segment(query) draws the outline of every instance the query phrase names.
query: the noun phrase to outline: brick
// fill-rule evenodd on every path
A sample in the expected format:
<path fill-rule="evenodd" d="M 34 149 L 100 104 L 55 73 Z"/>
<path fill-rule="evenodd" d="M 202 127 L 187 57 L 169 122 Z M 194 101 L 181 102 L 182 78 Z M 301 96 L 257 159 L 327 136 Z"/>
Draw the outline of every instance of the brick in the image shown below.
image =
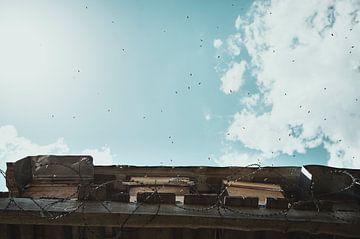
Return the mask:
<path fill-rule="evenodd" d="M 188 194 L 184 196 L 184 204 L 201 205 L 213 205 L 217 203 L 218 201 L 218 195 L 216 194 Z"/>
<path fill-rule="evenodd" d="M 289 205 L 289 203 L 287 199 L 283 198 L 267 198 L 266 201 L 266 208 L 269 209 L 287 209 Z"/>
<path fill-rule="evenodd" d="M 228 206 L 249 207 L 252 208 L 258 208 L 259 198 L 257 197 L 250 197 L 232 196 L 227 196 L 225 199 L 225 205 Z"/>
<path fill-rule="evenodd" d="M 162 203 L 163 204 L 175 204 L 175 194 L 173 193 L 163 193 L 145 192 L 141 192 L 137 193 L 137 202 L 143 203 L 156 204 Z"/>

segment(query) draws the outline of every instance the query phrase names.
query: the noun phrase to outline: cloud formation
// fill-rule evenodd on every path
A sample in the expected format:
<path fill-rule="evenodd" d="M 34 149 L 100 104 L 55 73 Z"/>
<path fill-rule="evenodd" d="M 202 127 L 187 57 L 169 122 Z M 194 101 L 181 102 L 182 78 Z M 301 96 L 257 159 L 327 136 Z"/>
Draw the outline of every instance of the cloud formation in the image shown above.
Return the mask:
<path fill-rule="evenodd" d="M 284 154 L 305 153 L 308 149 L 323 146 L 331 156 L 328 165 L 342 167 L 360 167 L 360 131 L 356 129 L 360 128 L 360 53 L 359 49 L 360 31 L 359 20 L 360 2 L 355 0 L 341 1 L 315 1 L 309 0 L 298 2 L 287 0 L 276 0 L 272 1 L 255 1 L 247 15 L 239 17 L 235 20 L 236 33 L 229 36 L 231 40 L 237 33 L 240 38 L 237 42 L 242 51 L 246 51 L 249 57 L 230 64 L 232 65 L 221 78 L 222 84 L 221 89 L 228 95 L 231 88 L 235 91 L 241 90 L 244 80 L 240 80 L 245 71 L 249 71 L 256 86 L 256 99 L 239 99 L 246 105 L 235 114 L 227 133 L 227 139 L 240 142 L 250 150 L 258 150 L 262 156 L 270 157 L 274 154 Z M 222 160 L 235 162 L 229 155 Z"/>
<path fill-rule="evenodd" d="M 233 151 L 229 150 L 231 151 L 226 151 L 222 156 L 215 160 L 216 163 L 222 166 L 235 166 L 233 165 L 240 166 L 244 166 L 242 167 L 249 166 L 255 164 L 260 164 L 262 159 L 262 157 L 256 154 L 252 155 L 245 153 L 240 153 L 236 151 Z"/>
<path fill-rule="evenodd" d="M 255 107 L 258 102 L 260 98 L 259 94 L 255 94 L 245 97 L 241 98 L 241 103 L 245 106 L 249 108 Z"/>
<path fill-rule="evenodd" d="M 241 61 L 240 63 L 233 62 L 231 63 L 229 68 L 225 74 L 221 77 L 221 83 L 222 81 L 221 90 L 226 94 L 230 94 L 239 90 L 243 83 L 244 82 L 243 77 L 244 71 L 245 73 L 247 63 L 245 61 Z"/>
<path fill-rule="evenodd" d="M 241 49 L 240 47 L 241 43 L 241 36 L 238 32 L 237 34 L 231 35 L 227 40 L 227 48 L 229 55 L 233 56 L 237 56 L 240 55 Z"/>
<path fill-rule="evenodd" d="M 223 44 L 222 40 L 220 39 L 215 39 L 213 43 L 214 48 L 219 49 Z"/>
<path fill-rule="evenodd" d="M 61 154 L 69 152 L 69 148 L 65 143 L 63 138 L 59 138 L 56 142 L 45 145 L 39 145 L 24 137 L 19 136 L 17 130 L 14 126 L 10 125 L 0 126 L 0 157 L 3 164 L 1 165 L 3 166 L 5 162 L 10 162 L 15 161 L 29 155 L 50 154 Z"/>
<path fill-rule="evenodd" d="M 52 143 L 44 145 L 40 145 L 33 142 L 29 139 L 18 135 L 17 129 L 11 125 L 4 126 L 0 126 L 0 168 L 5 170 L 5 162 L 12 162 L 27 156 L 29 155 L 66 154 L 91 154 L 94 158 L 94 164 L 102 165 L 105 164 L 112 164 L 113 162 L 111 151 L 108 147 L 103 147 L 100 149 L 86 149 L 81 152 L 72 152 L 69 147 L 65 142 L 63 138 L 60 138 L 56 141 Z"/>
<path fill-rule="evenodd" d="M 99 149 L 87 149 L 83 150 L 81 154 L 87 155 L 91 155 L 94 159 L 94 164 L 99 165 L 110 165 L 114 164 L 113 160 L 113 156 L 109 147 L 104 146 Z"/>
<path fill-rule="evenodd" d="M 242 20 L 240 16 L 238 16 L 235 21 L 235 27 L 238 31 L 240 29 L 242 22 Z"/>

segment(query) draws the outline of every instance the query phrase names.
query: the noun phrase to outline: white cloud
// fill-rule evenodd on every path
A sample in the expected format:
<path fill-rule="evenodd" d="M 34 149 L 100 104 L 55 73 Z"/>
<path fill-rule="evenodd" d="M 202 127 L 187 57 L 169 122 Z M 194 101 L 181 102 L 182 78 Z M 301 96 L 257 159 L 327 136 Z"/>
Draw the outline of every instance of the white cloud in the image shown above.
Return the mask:
<path fill-rule="evenodd" d="M 13 162 L 20 159 L 30 155 L 67 154 L 78 154 L 79 153 L 70 151 L 69 146 L 65 142 L 63 138 L 59 138 L 55 142 L 43 145 L 37 144 L 26 138 L 19 135 L 16 128 L 10 124 L 5 126 L 0 126 L 0 169 L 6 171 L 6 162 Z M 111 152 L 108 147 L 103 147 L 100 149 L 87 149 L 80 153 L 80 154 L 87 154 L 94 156 L 94 164 L 112 164 L 113 161 Z M 5 184 L 4 179 L 0 177 L 0 190 L 5 190 Z"/>
<path fill-rule="evenodd" d="M 240 63 L 233 62 L 230 67 L 229 69 L 221 78 L 222 83 L 221 88 L 222 91 L 227 94 L 231 94 L 233 92 L 237 92 L 240 88 L 244 82 L 243 77 L 247 65 L 245 61 L 241 61 Z"/>
<path fill-rule="evenodd" d="M 238 31 L 239 30 L 241 25 L 242 25 L 242 21 L 240 15 L 236 18 L 235 23 L 235 27 Z"/>
<path fill-rule="evenodd" d="M 24 137 L 19 136 L 17 130 L 14 126 L 10 125 L 0 126 L 0 156 L 3 166 L 5 162 L 12 162 L 27 156 L 31 155 L 64 154 L 79 154 L 75 152 L 70 151 L 69 146 L 65 142 L 63 138 L 60 138 L 56 141 L 52 143 L 44 145 L 39 145 Z M 106 147 L 102 147 L 101 149 L 87 149 L 83 150 L 80 154 L 87 154 L 94 156 L 94 164 L 112 164 L 112 156 L 110 148 Z"/>
<path fill-rule="evenodd" d="M 105 146 L 100 149 L 85 149 L 81 154 L 89 155 L 93 156 L 95 166 L 96 165 L 112 165 L 113 163 L 113 156 L 109 147 L 105 147 Z"/>
<path fill-rule="evenodd" d="M 235 24 L 240 33 L 243 46 L 249 54 L 248 69 L 252 71 L 261 99 L 258 103 L 270 109 L 262 112 L 247 108 L 241 110 L 234 117 L 230 127 L 228 140 L 241 141 L 247 148 L 258 150 L 266 155 L 275 152 L 289 154 L 296 152 L 305 153 L 307 149 L 316 147 L 323 144 L 330 156 L 329 165 L 345 167 L 360 167 L 360 131 L 356 130 L 360 127 L 360 77 L 359 66 L 360 48 L 358 44 L 360 37 L 359 15 L 360 1 L 314 1 L 310 0 L 299 2 L 288 0 L 277 0 L 270 2 L 256 1 L 246 17 L 242 17 L 236 20 L 240 24 Z M 221 79 L 223 84 L 222 89 L 226 94 L 234 85 L 240 87 L 242 81 L 237 80 L 244 74 L 244 67 L 230 67 Z M 250 99 L 241 99 L 246 104 Z M 238 64 L 244 64 L 244 58 Z"/>
<path fill-rule="evenodd" d="M 241 47 L 240 49 L 241 40 L 241 36 L 238 32 L 237 34 L 229 36 L 227 40 L 228 50 L 229 54 L 235 56 L 236 56 L 240 55 Z"/>
<path fill-rule="evenodd" d="M 60 138 L 55 142 L 45 145 L 39 145 L 30 141 L 30 140 L 24 137 L 19 136 L 17 131 L 15 127 L 11 125 L 5 126 L 0 126 L 0 157 L 2 162 L 1 166 L 3 166 L 5 162 L 12 162 L 22 158 L 29 155 L 50 154 L 63 154 L 69 152 L 69 149 L 65 142 L 63 138 Z"/>
<path fill-rule="evenodd" d="M 213 43 L 214 48 L 219 49 L 223 44 L 222 40 L 220 39 L 215 39 Z"/>
<path fill-rule="evenodd" d="M 253 95 L 245 97 L 244 96 L 241 100 L 241 103 L 247 107 L 248 108 L 250 108 L 256 105 L 258 102 L 260 98 L 259 94 L 253 94 Z"/>
<path fill-rule="evenodd" d="M 261 164 L 261 162 L 262 156 L 258 155 L 253 155 L 244 153 L 240 153 L 236 151 L 231 151 L 227 152 L 217 159 L 215 159 L 215 162 L 221 166 L 249 166 L 253 164 Z"/>
<path fill-rule="evenodd" d="M 275 153 L 285 153 L 291 155 L 296 151 L 301 153 L 305 152 L 305 147 L 308 145 L 303 142 L 303 139 L 310 143 L 322 135 L 311 138 L 297 137 L 296 129 L 301 130 L 300 126 L 293 125 L 293 127 L 289 127 L 286 122 L 281 122 L 279 118 L 275 117 L 270 113 L 261 114 L 256 116 L 256 112 L 244 110 L 241 112 L 235 114 L 233 121 L 228 130 L 227 139 L 234 141 L 239 140 L 248 148 L 258 150 L 269 157 L 270 157 Z"/>

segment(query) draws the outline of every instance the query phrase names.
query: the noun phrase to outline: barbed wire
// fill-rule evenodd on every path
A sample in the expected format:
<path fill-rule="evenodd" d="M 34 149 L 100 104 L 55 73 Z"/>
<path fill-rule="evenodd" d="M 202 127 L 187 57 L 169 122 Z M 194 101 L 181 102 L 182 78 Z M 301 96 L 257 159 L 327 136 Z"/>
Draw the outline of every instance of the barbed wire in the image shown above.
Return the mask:
<path fill-rule="evenodd" d="M 99 202 L 101 206 L 105 209 L 107 213 L 113 213 L 112 209 L 107 205 L 105 200 L 97 195 L 98 189 L 105 189 L 105 193 L 108 185 L 125 182 L 123 179 L 108 180 L 100 184 L 96 184 L 89 180 L 84 178 L 81 171 L 81 163 L 86 161 L 82 159 L 77 169 L 66 164 L 57 162 L 43 163 L 38 163 L 33 166 L 37 169 L 47 168 L 50 166 L 64 167 L 75 173 L 79 179 L 77 191 L 67 196 L 59 198 L 55 197 L 46 199 L 52 199 L 52 201 L 44 205 L 39 204 L 36 198 L 28 196 L 33 204 L 40 210 L 36 211 L 27 210 L 17 202 L 17 198 L 10 189 L 8 204 L 1 211 L 10 211 L 14 207 L 24 213 L 28 213 L 34 216 L 39 216 L 51 221 L 65 217 L 77 212 L 83 214 L 83 222 L 82 231 L 79 235 L 79 238 L 84 238 L 84 236 L 89 230 L 86 219 L 85 210 L 88 201 L 92 201 Z M 229 211 L 238 215 L 249 217 L 260 218 L 282 216 L 286 218 L 289 211 L 298 205 L 310 203 L 315 205 L 317 212 L 320 212 L 320 198 L 333 195 L 339 194 L 349 190 L 359 183 L 359 179 L 346 170 L 340 169 L 331 170 L 329 174 L 342 174 L 348 177 L 350 180 L 349 184 L 331 192 L 321 193 L 315 193 L 315 180 L 312 180 L 310 187 L 310 198 L 306 199 L 290 199 L 287 208 L 272 210 L 265 210 L 250 212 L 251 210 L 228 206 L 224 202 L 224 197 L 227 196 L 228 190 L 232 185 L 256 175 L 264 169 L 260 164 L 251 164 L 244 167 L 254 169 L 247 173 L 241 173 L 236 170 L 222 180 L 222 186 L 216 196 L 216 202 L 207 206 L 195 205 L 189 206 L 176 202 L 174 206 L 183 210 L 187 211 L 200 213 L 211 210 L 216 210 L 219 216 L 223 218 L 223 212 Z M 121 238 L 124 231 L 130 229 L 125 226 L 134 214 L 151 199 L 153 204 L 154 198 L 157 206 L 156 210 L 150 218 L 142 227 L 146 227 L 158 216 L 161 206 L 161 194 L 158 189 L 167 185 L 147 185 L 141 182 L 139 185 L 148 189 L 152 192 L 143 199 L 142 202 L 136 202 L 136 207 L 120 222 L 113 238 L 117 239 Z M 343 221 L 347 223 L 359 223 L 358 219 L 351 220 L 347 219 L 346 214 L 343 216 L 337 211 L 330 214 L 334 219 Z M 69 208 L 59 207 L 64 210 L 57 211 L 53 210 L 58 203 L 70 201 L 74 201 L 74 205 Z M 197 188 L 196 183 L 193 185 L 189 185 L 193 194 L 201 195 Z M 7 186 L 11 185 L 5 171 L 0 169 L 0 173 L 5 179 Z M 279 173 L 274 172 L 285 182 L 287 178 Z M 205 183 L 208 188 L 215 188 L 211 183 Z M 20 194 L 26 190 L 26 184 L 23 188 L 19 189 Z M 187 178 L 177 174 L 176 178 Z M 294 184 L 295 189 L 300 189 L 299 185 Z M 77 200 L 71 200 L 77 197 Z"/>

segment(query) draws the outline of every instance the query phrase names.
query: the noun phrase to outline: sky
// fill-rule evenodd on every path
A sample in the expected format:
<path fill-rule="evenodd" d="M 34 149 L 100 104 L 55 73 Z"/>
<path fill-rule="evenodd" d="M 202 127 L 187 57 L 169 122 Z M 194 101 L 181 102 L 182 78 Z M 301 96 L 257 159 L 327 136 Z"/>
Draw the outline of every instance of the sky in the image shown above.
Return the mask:
<path fill-rule="evenodd" d="M 253 163 L 270 166 L 317 164 L 360 169 L 360 44 L 360 0 L 293 1 L 289 0 L 257 1 L 174 0 L 164 1 L 129 0 L 113 1 L 9 1 L 0 1 L 0 168 L 5 169 L 5 162 L 15 161 L 28 155 L 51 154 L 93 154 L 95 164 L 243 166 Z"/>

